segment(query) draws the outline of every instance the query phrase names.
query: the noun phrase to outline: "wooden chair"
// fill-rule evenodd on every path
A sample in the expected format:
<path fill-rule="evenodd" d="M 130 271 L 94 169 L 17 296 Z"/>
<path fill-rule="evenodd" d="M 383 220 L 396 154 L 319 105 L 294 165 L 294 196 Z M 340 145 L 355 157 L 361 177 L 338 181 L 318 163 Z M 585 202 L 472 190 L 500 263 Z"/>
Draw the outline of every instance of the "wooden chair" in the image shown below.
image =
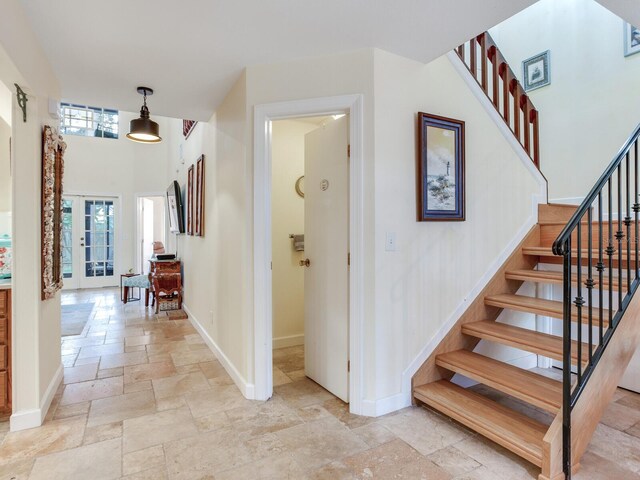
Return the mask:
<path fill-rule="evenodd" d="M 178 273 L 157 273 L 151 277 L 153 284 L 153 289 L 155 300 L 155 313 L 157 314 L 159 311 L 161 303 L 177 303 L 178 309 L 182 309 L 182 296 L 181 275 Z"/>

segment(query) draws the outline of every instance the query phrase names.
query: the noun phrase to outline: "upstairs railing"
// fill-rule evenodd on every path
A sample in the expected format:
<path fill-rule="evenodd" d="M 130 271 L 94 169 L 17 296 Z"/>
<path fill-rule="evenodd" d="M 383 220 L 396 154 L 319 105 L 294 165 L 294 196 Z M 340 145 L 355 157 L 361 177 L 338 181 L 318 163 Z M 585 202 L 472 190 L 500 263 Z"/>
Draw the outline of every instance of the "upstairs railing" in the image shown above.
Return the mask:
<path fill-rule="evenodd" d="M 608 345 L 639 284 L 638 234 L 639 230 L 639 168 L 638 145 L 640 134 L 640 124 L 632 134 L 592 189 L 553 244 L 553 254 L 563 256 L 563 466 L 566 478 L 571 479 L 571 417 L 572 411 Z M 572 386 L 572 358 L 575 359 L 575 382 Z M 572 331 L 575 332 L 577 343 L 572 343 Z"/>
<path fill-rule="evenodd" d="M 540 168 L 539 125 L 539 115 L 525 91 L 487 31 L 459 46 L 455 51 L 474 77 L 516 138 L 523 147 L 538 169 Z"/>

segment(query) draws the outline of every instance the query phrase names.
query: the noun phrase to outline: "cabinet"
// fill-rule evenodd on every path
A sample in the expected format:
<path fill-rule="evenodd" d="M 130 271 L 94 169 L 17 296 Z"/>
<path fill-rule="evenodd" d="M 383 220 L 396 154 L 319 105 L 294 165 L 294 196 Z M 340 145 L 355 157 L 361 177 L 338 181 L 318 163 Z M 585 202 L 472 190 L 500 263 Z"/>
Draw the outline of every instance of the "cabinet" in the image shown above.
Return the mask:
<path fill-rule="evenodd" d="M 11 289 L 0 289 L 0 415 L 11 414 Z"/>

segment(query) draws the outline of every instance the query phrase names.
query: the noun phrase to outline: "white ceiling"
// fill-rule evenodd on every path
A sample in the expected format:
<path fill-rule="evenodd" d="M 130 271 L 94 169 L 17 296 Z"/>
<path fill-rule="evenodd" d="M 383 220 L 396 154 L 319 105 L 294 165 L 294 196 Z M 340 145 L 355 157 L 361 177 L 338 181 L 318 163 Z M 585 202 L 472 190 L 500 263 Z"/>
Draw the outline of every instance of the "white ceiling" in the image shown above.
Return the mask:
<path fill-rule="evenodd" d="M 640 3 L 636 0 L 596 0 L 601 4 L 619 17 L 636 26 L 640 25 Z"/>
<path fill-rule="evenodd" d="M 139 110 L 141 99 L 135 90 L 139 84 L 155 88 L 156 94 L 148 100 L 152 114 L 207 121 L 245 66 L 373 47 L 425 62 L 436 58 L 470 37 L 487 29 L 532 4 L 535 0 L 185 0 L 112 0 L 99 2 L 86 0 L 21 0 L 24 9 L 61 84 L 64 100 L 132 111 Z"/>

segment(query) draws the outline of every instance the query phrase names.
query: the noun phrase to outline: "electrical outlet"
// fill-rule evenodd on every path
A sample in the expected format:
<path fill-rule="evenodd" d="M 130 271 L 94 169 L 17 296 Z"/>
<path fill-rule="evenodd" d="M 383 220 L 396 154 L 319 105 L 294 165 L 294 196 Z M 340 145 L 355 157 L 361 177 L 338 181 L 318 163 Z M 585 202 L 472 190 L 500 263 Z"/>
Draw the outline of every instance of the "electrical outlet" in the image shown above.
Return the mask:
<path fill-rule="evenodd" d="M 396 250 L 396 236 L 395 232 L 386 232 L 385 250 L 391 252 Z"/>

